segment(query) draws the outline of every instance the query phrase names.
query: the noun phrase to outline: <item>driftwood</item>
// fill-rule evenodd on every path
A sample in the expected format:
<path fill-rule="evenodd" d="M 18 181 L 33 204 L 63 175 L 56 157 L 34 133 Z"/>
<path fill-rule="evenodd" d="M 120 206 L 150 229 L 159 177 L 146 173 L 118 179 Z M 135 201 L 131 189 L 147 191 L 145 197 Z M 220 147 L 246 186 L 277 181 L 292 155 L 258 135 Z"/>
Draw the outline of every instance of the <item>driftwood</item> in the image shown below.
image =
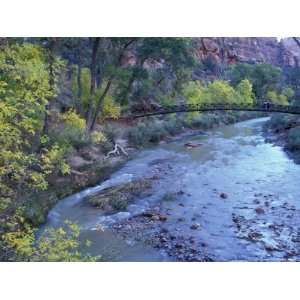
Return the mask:
<path fill-rule="evenodd" d="M 108 152 L 106 156 L 106 158 L 110 157 L 110 155 L 115 155 L 117 156 L 123 154 L 126 156 L 128 156 L 128 154 L 124 149 L 123 147 L 116 143 L 114 147 L 114 150 Z"/>

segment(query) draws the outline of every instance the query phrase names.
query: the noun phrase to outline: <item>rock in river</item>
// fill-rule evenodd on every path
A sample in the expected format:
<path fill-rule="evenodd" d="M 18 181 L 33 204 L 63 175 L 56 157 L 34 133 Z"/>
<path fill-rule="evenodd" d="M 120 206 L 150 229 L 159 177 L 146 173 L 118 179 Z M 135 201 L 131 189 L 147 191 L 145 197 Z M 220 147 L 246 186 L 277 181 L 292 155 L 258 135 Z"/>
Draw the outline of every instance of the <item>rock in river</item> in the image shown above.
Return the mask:
<path fill-rule="evenodd" d="M 191 225 L 190 228 L 191 229 L 196 230 L 200 228 L 200 224 L 196 223 L 195 223 Z"/>
<path fill-rule="evenodd" d="M 225 199 L 229 198 L 228 197 L 228 195 L 227 194 L 223 192 L 223 193 L 220 194 L 220 198 Z"/>
<path fill-rule="evenodd" d="M 264 214 L 265 212 L 263 208 L 259 207 L 258 206 L 255 210 L 256 213 L 259 214 Z"/>
<path fill-rule="evenodd" d="M 127 183 L 121 184 L 117 186 L 106 188 L 100 191 L 96 194 L 88 197 L 88 202 L 92 205 L 105 210 L 105 208 L 109 207 L 116 211 L 121 210 L 125 210 L 128 204 L 135 200 L 137 198 L 143 196 L 147 190 L 151 189 L 152 183 L 152 179 L 147 178 L 145 179 L 137 180 Z"/>

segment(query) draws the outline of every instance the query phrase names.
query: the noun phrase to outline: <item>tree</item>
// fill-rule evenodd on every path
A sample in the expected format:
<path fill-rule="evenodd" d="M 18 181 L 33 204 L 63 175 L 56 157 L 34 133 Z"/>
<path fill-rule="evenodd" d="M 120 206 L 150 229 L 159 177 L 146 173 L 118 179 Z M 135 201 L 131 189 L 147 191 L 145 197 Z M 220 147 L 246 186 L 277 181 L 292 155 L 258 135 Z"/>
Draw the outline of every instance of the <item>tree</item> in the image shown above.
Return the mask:
<path fill-rule="evenodd" d="M 50 83 L 50 75 L 47 63 L 47 58 L 45 52 L 38 46 L 27 43 L 21 45 L 15 44 L 2 47 L 0 53 L 0 131 L 0 207 L 3 211 L 10 205 L 14 206 L 14 200 L 21 198 L 29 190 L 41 190 L 47 188 L 47 182 L 46 177 L 55 170 L 67 171 L 65 163 L 63 159 L 63 152 L 57 145 L 53 144 L 48 147 L 44 147 L 43 142 L 48 138 L 43 135 L 44 121 L 44 116 L 47 110 L 48 100 L 52 98 L 54 93 Z"/>
<path fill-rule="evenodd" d="M 289 87 L 285 87 L 282 91 L 282 94 L 286 96 L 288 100 L 291 100 L 295 93 L 293 89 Z"/>
<path fill-rule="evenodd" d="M 240 82 L 235 89 L 227 81 L 217 80 L 212 82 L 205 86 L 198 81 L 189 82 L 184 88 L 183 93 L 187 103 L 192 104 L 208 104 L 212 103 L 237 104 L 244 104 L 251 105 L 254 99 L 254 95 L 252 89 L 252 85 L 249 80 L 245 79 Z"/>
<path fill-rule="evenodd" d="M 105 54 L 103 58 L 104 63 L 103 64 L 101 70 L 98 75 L 100 76 L 98 88 L 102 91 L 98 97 L 94 99 L 96 84 L 95 72 L 96 66 L 96 61 L 97 53 L 99 48 L 100 38 L 95 38 L 93 46 L 92 58 L 91 63 L 91 88 L 89 104 L 87 116 L 87 132 L 91 132 L 94 128 L 105 98 L 108 94 L 118 74 L 122 65 L 122 60 L 125 53 L 128 48 L 131 44 L 135 42 L 136 38 L 108 38 L 102 39 L 101 44 L 102 50 Z M 94 108 L 93 103 L 95 103 Z"/>
<path fill-rule="evenodd" d="M 250 105 L 248 104 L 253 104 L 254 98 L 254 94 L 252 90 L 252 85 L 248 79 L 244 79 L 237 85 L 236 90 L 237 93 L 240 97 L 240 103 Z"/>
<path fill-rule="evenodd" d="M 209 102 L 216 103 L 226 103 L 230 104 L 236 102 L 237 100 L 236 94 L 234 89 L 228 82 L 220 80 L 215 80 L 207 86 L 207 90 Z"/>
<path fill-rule="evenodd" d="M 93 39 L 92 52 L 90 70 L 91 75 L 90 82 L 90 89 L 88 105 L 87 112 L 86 120 L 87 124 L 87 128 L 88 130 L 92 129 L 93 115 L 92 117 L 93 110 L 94 98 L 96 86 L 96 71 L 97 67 L 96 62 L 97 64 L 97 58 L 100 41 L 100 37 L 97 37 Z"/>
<path fill-rule="evenodd" d="M 183 80 L 188 74 L 182 71 L 186 65 L 192 65 L 193 60 L 188 47 L 189 44 L 188 39 L 178 38 L 102 38 L 97 49 L 94 39 L 94 43 L 91 67 L 91 83 L 95 82 L 93 77 L 96 49 L 101 53 L 101 65 L 98 73 L 97 88 L 91 86 L 91 96 L 89 102 L 87 117 L 87 131 L 90 132 L 94 129 L 97 119 L 102 110 L 105 99 L 109 94 L 114 95 L 118 101 L 124 104 L 136 81 L 138 86 L 143 85 L 143 82 L 151 76 L 153 81 L 156 75 L 161 75 L 154 80 L 157 85 L 161 85 L 165 78 L 165 74 L 160 73 L 156 67 L 150 65 L 163 65 L 165 69 L 170 70 L 175 77 L 175 81 L 174 88 L 179 88 Z M 124 59 L 129 50 L 135 53 L 135 62 L 134 66 L 124 64 Z M 102 92 L 95 97 L 96 90 Z M 124 80 L 127 80 L 127 84 L 124 84 Z M 147 61 L 148 66 L 144 65 Z"/>
<path fill-rule="evenodd" d="M 269 89 L 277 89 L 280 85 L 281 77 L 282 73 L 280 68 L 267 64 L 252 64 L 254 65 L 246 64 L 237 64 L 232 67 L 229 76 L 230 80 L 234 87 L 238 85 L 242 79 L 248 79 L 253 86 L 253 91 L 257 99 L 263 99 Z"/>
<path fill-rule="evenodd" d="M 46 38 L 42 39 L 44 42 L 44 48 L 46 48 L 46 54 L 45 56 L 48 68 L 49 76 L 49 85 L 51 92 L 51 98 L 48 99 L 48 102 L 46 103 L 44 115 L 43 133 L 48 135 L 49 127 L 49 119 L 51 108 L 53 102 L 52 99 L 56 94 L 57 89 L 56 82 L 57 75 L 61 66 L 61 62 L 57 59 L 56 54 L 59 42 L 59 39 L 55 37 L 50 37 L 52 38 Z"/>
<path fill-rule="evenodd" d="M 286 95 L 278 93 L 276 91 L 270 90 L 272 91 L 268 91 L 266 95 L 267 99 L 271 101 L 273 103 L 279 105 L 288 105 L 288 97 Z"/>

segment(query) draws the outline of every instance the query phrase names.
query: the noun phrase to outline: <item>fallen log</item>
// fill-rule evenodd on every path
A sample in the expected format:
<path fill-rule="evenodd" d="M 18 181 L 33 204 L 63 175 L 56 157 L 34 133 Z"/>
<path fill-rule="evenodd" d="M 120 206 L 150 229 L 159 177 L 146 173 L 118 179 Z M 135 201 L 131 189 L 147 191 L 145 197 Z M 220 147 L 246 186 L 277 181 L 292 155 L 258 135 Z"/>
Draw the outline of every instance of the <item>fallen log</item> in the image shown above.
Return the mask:
<path fill-rule="evenodd" d="M 126 156 L 128 156 L 128 154 L 123 147 L 116 143 L 113 150 L 108 152 L 106 156 L 107 159 L 108 157 L 109 159 L 110 155 L 114 155 L 118 156 L 122 154 Z"/>

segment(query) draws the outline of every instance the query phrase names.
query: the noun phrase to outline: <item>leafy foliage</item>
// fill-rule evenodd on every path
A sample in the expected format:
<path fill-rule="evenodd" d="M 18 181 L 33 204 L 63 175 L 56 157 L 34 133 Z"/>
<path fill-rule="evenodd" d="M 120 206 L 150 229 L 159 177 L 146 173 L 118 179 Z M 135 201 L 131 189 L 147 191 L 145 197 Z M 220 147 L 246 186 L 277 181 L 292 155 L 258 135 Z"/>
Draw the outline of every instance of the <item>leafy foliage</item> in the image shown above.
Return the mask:
<path fill-rule="evenodd" d="M 241 104 L 249 104 L 253 103 L 254 96 L 252 90 L 252 86 L 250 82 L 246 79 L 241 81 L 235 89 L 231 86 L 228 82 L 220 80 L 216 80 L 212 82 L 205 86 L 198 82 L 189 82 L 186 86 L 183 93 L 186 99 L 187 103 L 191 104 L 212 103 L 226 103 L 230 104 L 234 103 Z"/>
<path fill-rule="evenodd" d="M 233 85 L 234 86 L 238 85 L 242 80 L 247 79 L 252 83 L 255 96 L 259 99 L 263 98 L 266 94 L 268 90 L 275 89 L 279 87 L 282 73 L 280 68 L 267 64 L 249 64 L 243 63 L 245 64 L 237 64 L 233 66 L 229 73 L 229 77 Z"/>
<path fill-rule="evenodd" d="M 4 47 L 0 52 L 0 96 L 1 100 L 0 107 L 0 180 L 0 203 L 3 210 L 9 202 L 16 198 L 27 189 L 47 189 L 47 183 L 46 177 L 55 167 L 57 161 L 53 160 L 54 156 L 53 151 L 60 151 L 55 147 L 36 152 L 39 147 L 32 147 L 31 145 L 38 142 L 43 126 L 44 116 L 47 112 L 46 107 L 49 98 L 53 96 L 54 91 L 49 84 L 49 74 L 43 50 L 39 47 L 34 45 L 26 43 L 22 45 L 12 45 Z M 65 164 L 62 171 L 67 172 Z"/>
<path fill-rule="evenodd" d="M 95 261 L 101 257 L 93 257 L 89 255 L 83 255 L 80 251 L 81 244 L 79 240 L 80 232 L 79 226 L 69 221 L 65 222 L 66 227 L 52 228 L 48 228 L 40 238 L 36 239 L 34 230 L 28 226 L 23 231 L 10 232 L 4 235 L 4 239 L 8 248 L 14 252 L 14 261 L 42 261 L 56 262 L 61 261 L 65 262 L 78 261 Z M 90 245 L 90 241 L 85 241 L 86 246 Z"/>

